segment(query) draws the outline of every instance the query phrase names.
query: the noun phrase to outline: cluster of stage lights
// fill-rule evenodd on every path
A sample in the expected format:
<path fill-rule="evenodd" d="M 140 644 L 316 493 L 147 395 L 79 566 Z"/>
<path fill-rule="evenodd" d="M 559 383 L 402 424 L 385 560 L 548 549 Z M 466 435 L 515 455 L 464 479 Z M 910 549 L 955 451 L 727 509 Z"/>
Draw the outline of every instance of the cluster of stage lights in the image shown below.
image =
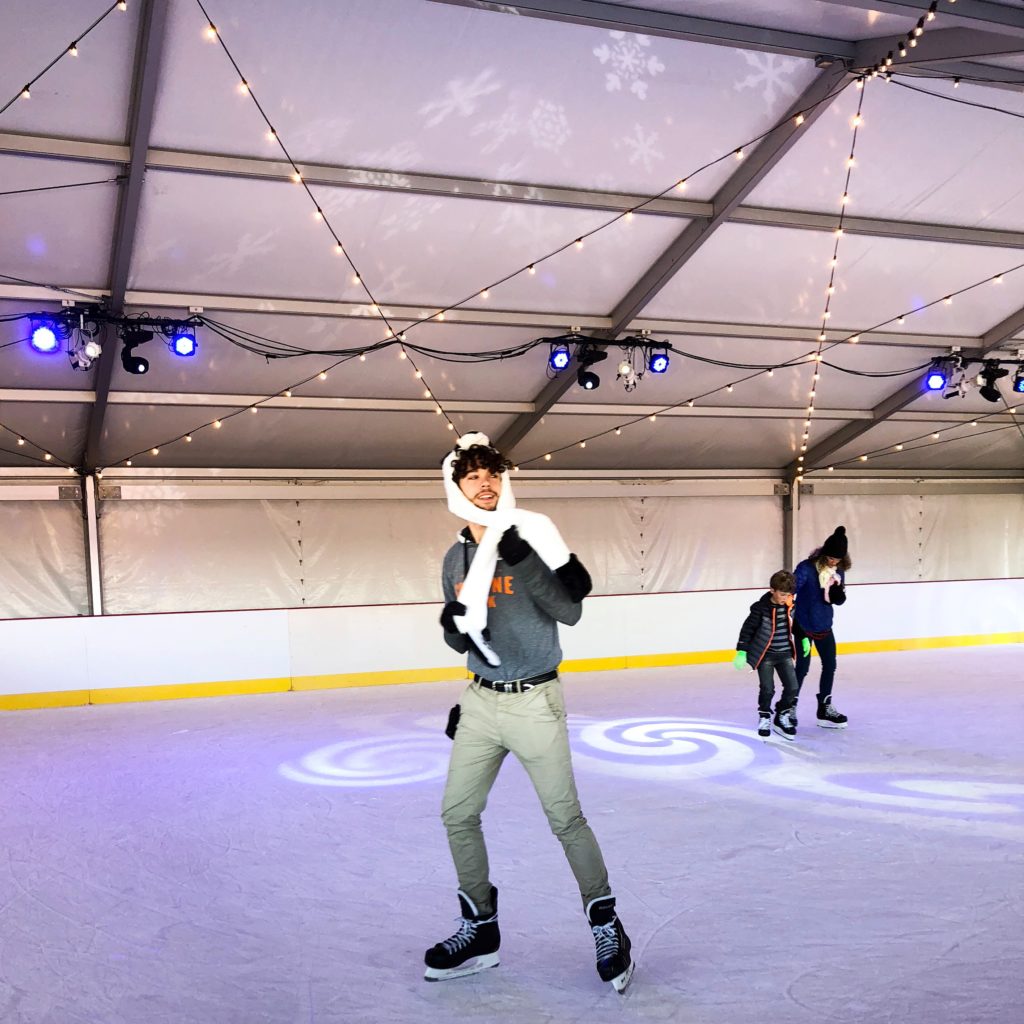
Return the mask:
<path fill-rule="evenodd" d="M 134 375 L 145 375 L 149 370 L 149 360 L 134 351 L 159 334 L 165 341 L 170 352 L 178 357 L 191 358 L 198 353 L 195 323 L 167 318 L 141 318 L 131 319 L 111 316 L 98 309 L 72 310 L 56 315 L 40 314 L 30 315 L 29 346 L 43 355 L 53 355 L 65 349 L 74 369 L 87 371 L 103 351 L 97 338 L 101 325 L 110 324 L 115 328 L 122 342 L 121 362 L 125 371 Z"/>
<path fill-rule="evenodd" d="M 574 331 L 567 335 L 552 339 L 542 339 L 550 342 L 548 366 L 556 375 L 569 367 L 574 355 L 577 363 L 577 384 L 585 390 L 596 390 L 602 381 L 592 367 L 608 357 L 608 352 Z M 617 366 L 617 379 L 623 380 L 627 391 L 632 390 L 645 370 L 655 374 L 664 374 L 669 368 L 669 344 L 649 341 L 646 337 L 624 339 L 616 344 L 624 350 L 624 357 Z M 634 354 L 638 351 L 643 352 L 644 360 L 638 373 L 634 365 Z"/>
<path fill-rule="evenodd" d="M 1010 370 L 1001 363 L 1008 362 L 1016 367 L 1011 387 L 1014 393 L 1024 394 L 1024 348 L 1018 350 L 1017 361 L 1003 361 L 996 359 L 985 359 L 973 382 L 977 386 L 979 395 L 990 403 L 998 403 L 1004 399 L 998 387 L 998 381 L 1009 376 Z M 965 397 L 971 385 L 966 373 L 965 362 L 957 352 L 948 357 L 937 359 L 925 378 L 925 388 L 932 392 L 943 392 L 943 398 Z"/>

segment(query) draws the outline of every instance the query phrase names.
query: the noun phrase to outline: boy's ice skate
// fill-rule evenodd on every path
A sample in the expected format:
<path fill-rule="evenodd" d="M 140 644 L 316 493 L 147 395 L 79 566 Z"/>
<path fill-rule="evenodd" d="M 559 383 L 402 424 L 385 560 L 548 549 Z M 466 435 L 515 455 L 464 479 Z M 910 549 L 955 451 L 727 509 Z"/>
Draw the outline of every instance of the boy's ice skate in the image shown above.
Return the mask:
<path fill-rule="evenodd" d="M 458 894 L 462 915 L 459 928 L 455 934 L 429 949 L 425 955 L 425 980 L 430 981 L 448 980 L 473 974 L 499 965 L 498 951 L 500 943 L 500 935 L 497 920 L 497 890 L 492 886 L 491 899 L 494 910 L 491 915 L 481 915 L 472 900 L 460 889 Z"/>
<path fill-rule="evenodd" d="M 771 732 L 771 715 L 767 712 L 759 712 L 757 733 L 758 737 L 764 740 L 769 739 Z"/>
<path fill-rule="evenodd" d="M 847 727 L 848 721 L 847 716 L 840 713 L 835 709 L 831 702 L 832 698 L 829 696 L 819 700 L 817 715 L 817 723 L 819 727 L 838 729 L 843 729 Z"/>
<path fill-rule="evenodd" d="M 789 709 L 781 711 L 777 711 L 773 721 L 775 732 L 784 738 L 790 741 L 795 740 L 796 732 L 796 727 L 793 721 L 793 714 Z"/>
<path fill-rule="evenodd" d="M 619 993 L 624 992 L 631 980 L 635 965 L 631 957 L 631 943 L 616 914 L 614 897 L 608 896 L 591 901 L 587 906 L 587 915 L 596 943 L 596 966 L 601 979 L 611 983 Z"/>

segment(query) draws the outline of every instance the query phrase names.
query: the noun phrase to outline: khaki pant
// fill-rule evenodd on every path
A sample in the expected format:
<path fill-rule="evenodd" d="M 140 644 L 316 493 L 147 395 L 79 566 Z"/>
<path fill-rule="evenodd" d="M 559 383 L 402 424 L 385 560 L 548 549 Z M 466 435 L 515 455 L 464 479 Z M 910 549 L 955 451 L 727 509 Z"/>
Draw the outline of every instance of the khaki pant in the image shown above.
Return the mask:
<path fill-rule="evenodd" d="M 553 832 L 562 845 L 586 906 L 590 901 L 611 894 L 602 853 L 580 807 L 571 762 L 562 685 L 557 678 L 520 694 L 498 693 L 471 682 L 461 698 L 461 714 L 452 751 L 441 812 L 461 889 L 472 899 L 481 913 L 492 913 L 488 856 L 481 828 L 481 814 L 504 758 L 510 751 L 519 759 L 532 781 Z"/>

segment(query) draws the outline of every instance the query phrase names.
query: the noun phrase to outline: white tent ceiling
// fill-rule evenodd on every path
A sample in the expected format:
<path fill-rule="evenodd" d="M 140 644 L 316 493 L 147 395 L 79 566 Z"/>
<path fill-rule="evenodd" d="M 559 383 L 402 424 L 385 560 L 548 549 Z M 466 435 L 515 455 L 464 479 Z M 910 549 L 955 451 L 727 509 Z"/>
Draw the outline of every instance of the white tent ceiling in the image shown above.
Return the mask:
<path fill-rule="evenodd" d="M 127 0 L 36 82 L 38 73 L 110 5 L 103 0 L 14 0 L 0 8 L 0 106 L 32 84 L 0 117 L 0 317 L 59 309 L 61 299 L 100 300 L 134 314 L 185 317 L 193 306 L 219 322 L 311 353 L 270 361 L 201 326 L 198 357 L 185 361 L 148 342 L 149 375 L 125 374 L 111 333 L 103 356 L 86 373 L 28 348 L 26 320 L 0 321 L 0 466 L 34 467 L 49 450 L 58 464 L 99 469 L 156 446 L 137 466 L 303 469 L 424 469 L 434 467 L 453 436 L 434 399 L 459 429 L 482 429 L 509 442 L 523 465 L 551 469 L 796 471 L 857 106 L 864 101 L 810 437 L 810 467 L 860 467 L 860 454 L 891 471 L 1012 471 L 1024 468 L 1024 433 L 1004 403 L 918 394 L 919 368 L 958 345 L 970 355 L 1015 358 L 1024 335 L 1024 229 L 1024 5 L 942 3 L 892 84 L 879 77 L 855 89 L 856 70 L 886 56 L 928 10 L 927 0 L 648 0 L 630 3 L 536 0 L 518 9 L 466 0 L 203 1 L 252 93 L 244 93 L 225 48 L 203 36 L 207 21 L 197 0 Z M 597 392 L 549 377 L 546 346 L 503 361 L 467 363 L 414 354 L 420 380 L 394 345 L 342 363 L 326 352 L 386 342 L 388 323 L 412 344 L 464 354 L 517 346 L 576 327 L 611 347 Z M 647 329 L 679 350 L 663 378 L 648 373 L 629 393 L 614 380 L 619 338 Z M 296 184 L 253 99 L 261 105 L 315 197 Z M 359 284 L 315 210 L 318 204 L 364 278 Z M 664 191 L 644 212 L 589 233 Z M 753 377 L 743 365 L 780 367 Z M 807 110 L 800 128 L 786 114 Z"/>

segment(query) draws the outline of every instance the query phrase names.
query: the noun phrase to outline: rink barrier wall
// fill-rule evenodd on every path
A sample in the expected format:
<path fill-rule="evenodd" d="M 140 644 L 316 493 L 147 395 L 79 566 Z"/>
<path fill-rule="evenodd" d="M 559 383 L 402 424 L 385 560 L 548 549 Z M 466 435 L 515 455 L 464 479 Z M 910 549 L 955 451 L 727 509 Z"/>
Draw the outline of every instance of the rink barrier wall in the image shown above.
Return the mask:
<path fill-rule="evenodd" d="M 461 680 L 467 677 L 463 662 L 423 667 L 424 659 L 450 653 L 439 638 L 438 604 L 424 604 L 10 620 L 0 621 L 0 710 L 9 710 Z M 722 663 L 732 660 L 737 633 L 750 604 L 763 592 L 759 589 L 591 597 L 580 625 L 562 631 L 563 673 Z M 929 649 L 1024 642 L 1024 579 L 851 585 L 849 602 L 836 612 L 840 654 Z"/>

